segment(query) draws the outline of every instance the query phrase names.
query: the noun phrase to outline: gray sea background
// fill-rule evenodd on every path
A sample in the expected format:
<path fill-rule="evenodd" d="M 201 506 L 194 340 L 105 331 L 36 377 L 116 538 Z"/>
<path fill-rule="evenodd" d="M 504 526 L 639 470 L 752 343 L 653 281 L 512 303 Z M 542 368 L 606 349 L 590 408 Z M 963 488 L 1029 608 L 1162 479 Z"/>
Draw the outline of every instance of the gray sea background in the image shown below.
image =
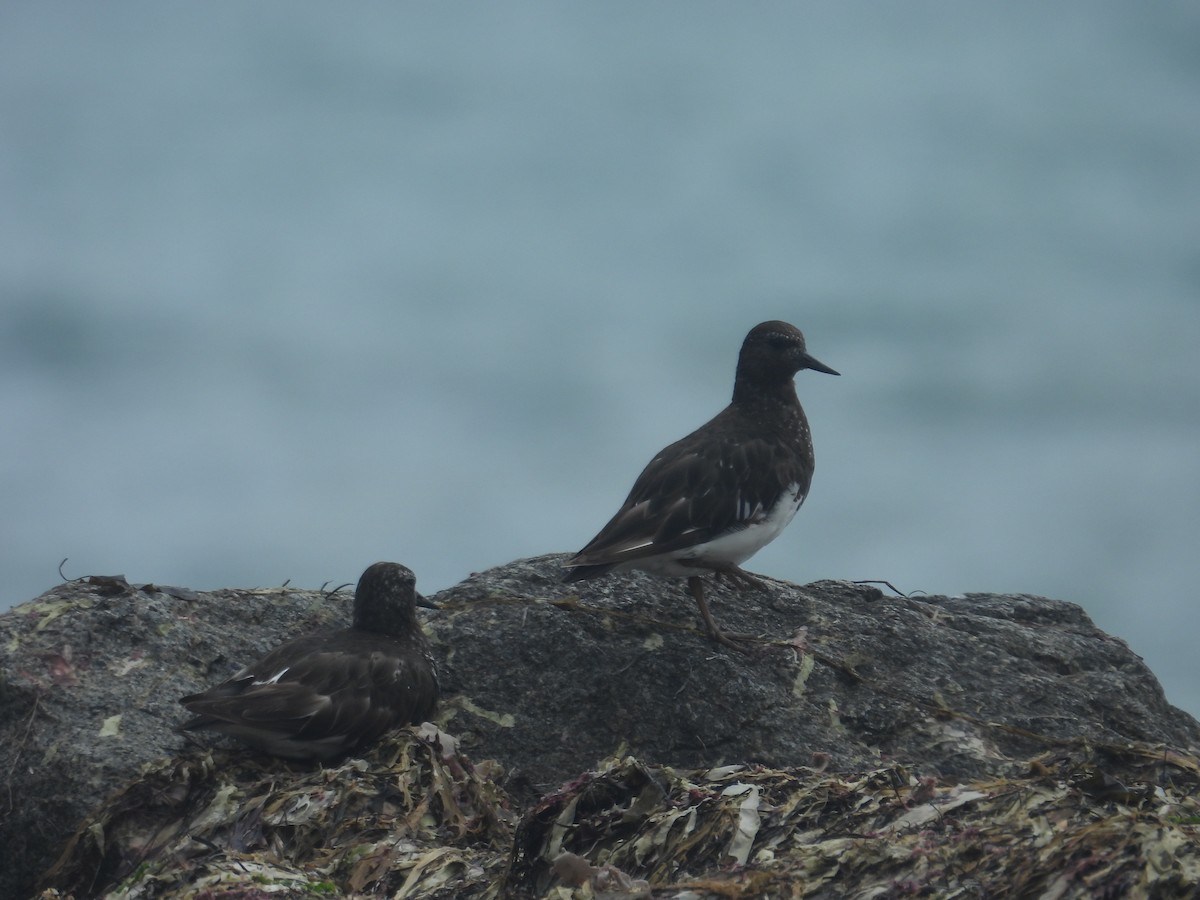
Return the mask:
<path fill-rule="evenodd" d="M 0 610 L 32 598 L 67 577 L 99 573 L 195 588 L 343 584 L 380 558 L 411 565 L 427 594 L 516 557 L 579 549 L 614 512 L 645 462 L 727 404 L 739 344 L 754 323 L 779 317 L 804 329 L 811 352 L 843 376 L 798 375 L 818 454 L 812 494 L 790 527 L 748 567 L 786 580 L 887 579 L 905 592 L 1028 592 L 1073 601 L 1147 660 L 1175 704 L 1200 715 L 1200 364 L 1200 5 L 1184 2 L 633 3 L 54 3 L 7 0 L 0 20 Z M 695 615 L 681 589 L 678 615 Z"/>

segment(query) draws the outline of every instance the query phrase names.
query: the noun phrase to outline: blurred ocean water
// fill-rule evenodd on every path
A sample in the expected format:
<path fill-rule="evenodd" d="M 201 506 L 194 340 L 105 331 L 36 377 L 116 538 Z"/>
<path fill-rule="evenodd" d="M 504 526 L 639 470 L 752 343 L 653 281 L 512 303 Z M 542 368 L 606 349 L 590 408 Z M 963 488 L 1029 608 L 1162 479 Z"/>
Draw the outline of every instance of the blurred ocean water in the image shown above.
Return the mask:
<path fill-rule="evenodd" d="M 9 2 L 0 19 L 0 609 L 31 598 L 59 581 L 56 568 L 196 587 L 345 583 L 378 558 L 410 564 L 427 593 L 519 556 L 579 549 L 607 519 L 653 452 L 705 421 L 727 403 L 739 341 L 756 322 L 779 317 L 804 328 L 812 352 L 844 376 L 798 376 L 818 451 L 813 492 L 794 522 L 749 568 L 786 579 L 886 578 L 907 591 L 1027 591 L 1075 601 L 1148 660 L 1176 704 L 1200 714 L 1195 644 L 1200 551 L 1200 8 L 1188 3 L 829 4 L 547 3 L 490 5 L 261 3 L 229 6 Z"/>

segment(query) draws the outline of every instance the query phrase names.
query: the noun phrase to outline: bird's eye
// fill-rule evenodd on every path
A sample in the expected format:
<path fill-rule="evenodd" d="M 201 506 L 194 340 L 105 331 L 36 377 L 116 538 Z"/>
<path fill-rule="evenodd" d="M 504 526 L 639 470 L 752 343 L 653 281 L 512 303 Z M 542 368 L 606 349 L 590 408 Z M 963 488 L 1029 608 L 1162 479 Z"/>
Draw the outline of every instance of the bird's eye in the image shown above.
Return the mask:
<path fill-rule="evenodd" d="M 792 346 L 793 342 L 788 336 L 776 334 L 769 337 L 768 342 L 773 349 L 780 350 L 784 350 L 788 349 Z"/>

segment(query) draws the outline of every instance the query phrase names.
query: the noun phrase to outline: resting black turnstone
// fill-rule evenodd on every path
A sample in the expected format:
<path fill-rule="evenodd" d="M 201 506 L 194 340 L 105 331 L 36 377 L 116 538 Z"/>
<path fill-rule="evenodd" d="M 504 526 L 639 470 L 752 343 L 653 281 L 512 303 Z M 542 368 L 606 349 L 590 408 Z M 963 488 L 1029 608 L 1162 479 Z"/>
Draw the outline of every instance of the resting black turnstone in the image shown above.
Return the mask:
<path fill-rule="evenodd" d="M 645 467 L 619 511 L 589 544 L 566 563 L 565 582 L 595 578 L 615 570 L 638 569 L 658 576 L 684 577 L 711 637 L 725 644 L 742 649 L 716 625 L 705 600 L 701 573 L 712 572 L 746 586 L 759 583 L 739 565 L 780 534 L 806 498 L 815 466 L 809 424 L 797 397 L 793 377 L 803 368 L 836 375 L 840 374 L 807 354 L 803 333 L 786 322 L 768 321 L 751 329 L 739 353 L 732 402 L 717 416 L 691 434 L 665 448 Z"/>
<path fill-rule="evenodd" d="M 432 606 L 415 593 L 415 576 L 406 566 L 380 561 L 364 571 L 356 588 L 352 627 L 331 633 L 310 635 L 287 642 L 217 686 L 179 701 L 197 716 L 180 726 L 178 730 L 206 729 L 226 733 L 272 755 L 297 759 L 329 760 L 366 746 L 394 727 L 425 720 L 432 712 L 438 699 L 439 687 L 430 648 L 416 615 L 416 605 Z"/>

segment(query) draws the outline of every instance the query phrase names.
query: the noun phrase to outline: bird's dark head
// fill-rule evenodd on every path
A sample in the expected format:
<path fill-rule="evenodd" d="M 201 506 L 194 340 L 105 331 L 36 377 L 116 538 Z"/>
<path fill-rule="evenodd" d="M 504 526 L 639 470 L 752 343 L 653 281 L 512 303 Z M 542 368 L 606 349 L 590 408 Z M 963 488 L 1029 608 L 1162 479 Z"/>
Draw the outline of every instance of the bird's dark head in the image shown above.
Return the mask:
<path fill-rule="evenodd" d="M 790 324 L 780 321 L 768 321 L 755 326 L 747 335 L 740 351 L 737 374 L 738 381 L 761 384 L 790 380 L 799 370 L 808 369 L 834 375 L 840 374 L 808 354 L 802 332 Z"/>
<path fill-rule="evenodd" d="M 378 562 L 367 568 L 359 579 L 355 594 L 353 623 L 355 628 L 376 633 L 398 635 L 413 629 L 416 622 L 415 608 L 419 601 L 415 588 L 416 580 L 414 573 L 405 566 L 389 562 Z"/>

